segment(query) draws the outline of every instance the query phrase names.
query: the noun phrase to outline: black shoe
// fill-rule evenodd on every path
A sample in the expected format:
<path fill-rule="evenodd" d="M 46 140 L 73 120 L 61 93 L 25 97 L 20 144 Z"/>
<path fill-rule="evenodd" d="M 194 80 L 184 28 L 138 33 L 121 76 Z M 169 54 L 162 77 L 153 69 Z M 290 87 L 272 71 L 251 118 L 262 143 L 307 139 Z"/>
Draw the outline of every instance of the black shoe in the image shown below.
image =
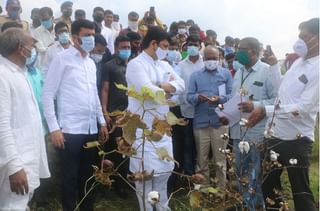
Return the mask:
<path fill-rule="evenodd" d="M 116 191 L 115 191 L 118 196 L 122 199 L 127 199 L 128 198 L 128 194 L 126 190 L 123 188 L 118 188 L 120 189 L 116 189 Z"/>

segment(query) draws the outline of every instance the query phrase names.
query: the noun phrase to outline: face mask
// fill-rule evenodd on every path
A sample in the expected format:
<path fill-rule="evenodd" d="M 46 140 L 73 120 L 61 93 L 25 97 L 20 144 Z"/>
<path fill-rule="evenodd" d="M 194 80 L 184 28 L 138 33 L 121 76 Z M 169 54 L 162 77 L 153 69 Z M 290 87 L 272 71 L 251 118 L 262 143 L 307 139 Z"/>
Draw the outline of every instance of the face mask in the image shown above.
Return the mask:
<path fill-rule="evenodd" d="M 68 17 L 70 17 L 72 15 L 72 11 L 67 10 L 62 12 L 63 16 Z"/>
<path fill-rule="evenodd" d="M 128 24 L 128 29 L 129 27 L 132 31 L 137 32 L 138 32 L 138 22 L 134 21 L 130 21 L 129 19 Z"/>
<path fill-rule="evenodd" d="M 31 67 L 33 66 L 35 62 L 37 57 L 37 53 L 35 48 L 32 48 L 31 51 L 30 57 L 27 57 L 26 60 L 26 65 L 27 67 Z"/>
<path fill-rule="evenodd" d="M 204 64 L 207 70 L 212 71 L 218 68 L 219 62 L 218 60 L 206 60 L 208 61 L 204 61 Z"/>
<path fill-rule="evenodd" d="M 103 21 L 104 17 L 102 16 L 94 16 L 94 21 L 100 23 Z"/>
<path fill-rule="evenodd" d="M 92 54 L 91 53 L 90 58 L 93 59 L 95 63 L 98 63 L 102 60 L 103 56 L 102 54 Z"/>
<path fill-rule="evenodd" d="M 175 62 L 179 62 L 180 58 L 180 55 L 178 51 L 174 50 L 169 50 L 167 56 L 167 60 L 172 63 Z"/>
<path fill-rule="evenodd" d="M 236 58 L 239 63 L 243 65 L 247 65 L 250 64 L 251 61 L 249 56 L 248 52 L 243 50 L 239 50 L 236 54 Z"/>
<path fill-rule="evenodd" d="M 58 35 L 58 39 L 61 44 L 68 44 L 70 40 L 70 37 L 69 33 L 64 32 Z"/>
<path fill-rule="evenodd" d="M 19 17 L 19 11 L 17 10 L 13 10 L 9 15 L 10 18 L 14 20 L 18 19 Z"/>
<path fill-rule="evenodd" d="M 119 55 L 120 59 L 124 60 L 129 59 L 129 58 L 131 55 L 131 50 L 119 50 L 118 57 Z"/>
<path fill-rule="evenodd" d="M 50 18 L 49 20 L 41 21 L 42 26 L 46 29 L 50 29 L 53 25 L 52 21 Z"/>
<path fill-rule="evenodd" d="M 184 28 L 179 28 L 178 30 L 178 34 L 182 35 L 186 34 L 187 30 Z"/>
<path fill-rule="evenodd" d="M 161 60 L 165 59 L 168 53 L 168 50 L 164 50 L 160 47 L 158 47 L 156 51 L 156 54 L 159 60 Z"/>
<path fill-rule="evenodd" d="M 199 55 L 199 48 L 196 46 L 188 46 L 187 51 L 189 56 L 195 56 Z"/>
<path fill-rule="evenodd" d="M 94 49 L 95 45 L 94 36 L 83 36 L 85 37 L 81 37 L 82 44 L 80 46 L 84 51 L 88 53 L 92 51 Z"/>
<path fill-rule="evenodd" d="M 112 28 L 116 30 L 117 31 L 118 31 L 122 28 L 120 28 L 120 24 L 117 22 L 113 22 L 112 24 Z"/>
<path fill-rule="evenodd" d="M 308 51 L 308 49 L 307 45 L 303 40 L 299 38 L 296 42 L 293 47 L 294 52 L 298 55 L 303 58 L 307 55 Z"/>

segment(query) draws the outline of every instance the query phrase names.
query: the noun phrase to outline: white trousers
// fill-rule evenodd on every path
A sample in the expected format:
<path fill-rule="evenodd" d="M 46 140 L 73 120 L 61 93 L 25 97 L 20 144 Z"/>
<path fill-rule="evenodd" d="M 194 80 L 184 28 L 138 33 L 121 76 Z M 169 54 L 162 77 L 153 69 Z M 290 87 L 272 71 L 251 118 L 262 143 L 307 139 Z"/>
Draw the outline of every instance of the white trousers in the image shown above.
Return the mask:
<path fill-rule="evenodd" d="M 147 202 L 148 193 L 152 191 L 156 191 L 159 192 L 160 196 L 160 202 L 156 204 L 156 210 L 159 211 L 166 211 L 171 209 L 168 206 L 167 185 L 168 180 L 171 174 L 163 174 L 165 175 L 155 176 L 154 175 L 153 179 L 145 182 L 145 198 L 146 210 L 149 211 L 153 211 L 153 208 L 151 204 Z M 135 182 L 136 192 L 137 197 L 139 202 L 140 210 L 140 211 L 144 211 L 143 208 L 143 202 L 142 198 L 143 188 L 143 183 L 141 182 Z"/>

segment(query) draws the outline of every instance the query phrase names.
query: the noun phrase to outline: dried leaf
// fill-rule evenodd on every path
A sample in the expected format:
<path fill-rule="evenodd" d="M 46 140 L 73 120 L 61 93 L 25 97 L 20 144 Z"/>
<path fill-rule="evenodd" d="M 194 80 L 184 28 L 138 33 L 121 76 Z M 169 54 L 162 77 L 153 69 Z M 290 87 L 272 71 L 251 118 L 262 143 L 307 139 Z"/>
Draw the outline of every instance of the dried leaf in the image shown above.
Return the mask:
<path fill-rule="evenodd" d="M 113 117 L 126 115 L 124 114 L 127 112 L 123 111 L 117 110 L 110 113 L 107 113 L 108 116 Z"/>
<path fill-rule="evenodd" d="M 119 153 L 126 156 L 130 157 L 136 154 L 136 150 L 133 148 L 132 147 L 130 144 L 125 141 L 126 140 L 122 138 L 118 138 L 117 141 L 117 145 L 118 153 Z"/>
<path fill-rule="evenodd" d="M 191 180 L 192 182 L 198 184 L 202 184 L 206 182 L 207 181 L 204 175 L 200 174 L 201 173 L 197 173 L 193 175 L 192 174 Z"/>
<path fill-rule="evenodd" d="M 157 142 L 161 140 L 163 136 L 162 134 L 156 131 L 152 130 L 153 131 L 145 130 L 145 135 L 149 141 L 152 141 Z"/>
<path fill-rule="evenodd" d="M 188 124 L 188 121 L 187 121 L 182 118 L 177 118 L 172 112 L 168 112 L 166 116 L 166 119 L 167 121 L 171 126 L 176 125 L 184 126 Z"/>
<path fill-rule="evenodd" d="M 153 130 L 158 133 L 162 135 L 162 136 L 166 134 L 169 136 L 172 136 L 172 128 L 170 124 L 165 120 L 160 120 L 159 118 L 155 117 L 153 121 L 152 130 Z"/>
<path fill-rule="evenodd" d="M 152 179 L 154 174 L 154 171 L 153 171 L 150 173 L 146 172 L 148 171 L 142 171 L 144 172 L 139 172 L 131 174 L 132 175 L 127 175 L 127 180 L 128 178 L 129 182 L 134 182 L 138 181 L 142 182 L 143 181 L 147 181 Z"/>
<path fill-rule="evenodd" d="M 191 192 L 189 199 L 190 205 L 192 208 L 201 208 L 201 201 L 202 193 L 197 191 L 194 191 L 195 192 Z"/>
<path fill-rule="evenodd" d="M 136 114 L 130 114 L 128 121 L 123 127 L 123 136 L 126 141 L 130 144 L 133 144 L 136 139 L 136 131 L 138 128 L 143 129 L 147 129 L 147 125 L 140 119 L 140 115 Z"/>
<path fill-rule="evenodd" d="M 164 148 L 160 148 L 156 150 L 156 153 L 159 157 L 159 159 L 169 161 L 174 161 L 174 159 L 169 155 L 167 150 Z"/>
<path fill-rule="evenodd" d="M 87 142 L 83 147 L 86 149 L 94 148 L 99 146 L 101 144 L 97 141 L 93 141 L 91 142 Z"/>
<path fill-rule="evenodd" d="M 142 87 L 140 92 L 144 100 L 150 100 L 150 101 L 155 99 L 155 94 L 152 89 L 151 89 L 147 87 L 144 86 Z"/>

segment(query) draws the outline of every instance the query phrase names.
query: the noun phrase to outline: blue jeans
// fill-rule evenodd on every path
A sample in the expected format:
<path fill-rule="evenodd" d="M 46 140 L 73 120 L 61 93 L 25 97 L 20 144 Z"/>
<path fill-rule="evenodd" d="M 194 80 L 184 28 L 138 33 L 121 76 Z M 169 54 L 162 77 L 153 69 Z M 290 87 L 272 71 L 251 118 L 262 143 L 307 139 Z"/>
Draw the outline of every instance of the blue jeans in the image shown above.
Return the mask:
<path fill-rule="evenodd" d="M 238 180 L 238 188 L 243 197 L 244 206 L 250 211 L 254 211 L 257 206 L 265 207 L 264 203 L 261 182 L 262 184 L 261 165 L 261 153 L 257 145 L 250 143 L 250 151 L 247 153 L 241 153 L 238 144 L 239 146 L 240 139 L 234 139 L 233 146 L 233 152 L 235 153 L 236 171 Z M 247 184 L 240 184 L 240 178 L 246 176 L 249 180 Z"/>
<path fill-rule="evenodd" d="M 193 131 L 193 119 L 187 119 L 188 121 L 188 125 L 184 126 L 184 161 L 183 165 L 185 174 L 190 175 L 194 174 L 196 153 L 195 141 Z"/>

